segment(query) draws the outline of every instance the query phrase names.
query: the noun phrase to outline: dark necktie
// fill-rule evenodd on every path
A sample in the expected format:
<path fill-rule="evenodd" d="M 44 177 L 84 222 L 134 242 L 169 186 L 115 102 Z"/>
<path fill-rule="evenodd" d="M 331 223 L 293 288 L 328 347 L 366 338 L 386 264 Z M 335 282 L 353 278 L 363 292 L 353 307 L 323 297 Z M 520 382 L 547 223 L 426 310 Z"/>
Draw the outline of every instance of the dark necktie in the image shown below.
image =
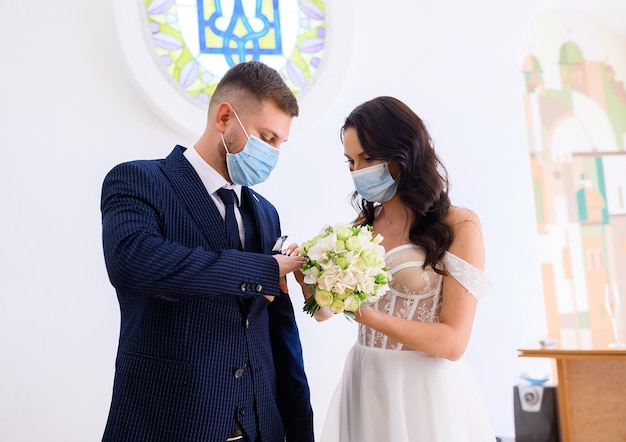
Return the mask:
<path fill-rule="evenodd" d="M 241 250 L 242 248 L 237 221 L 235 217 L 235 211 L 234 206 L 236 198 L 235 192 L 229 189 L 221 188 L 216 191 L 225 205 L 225 221 L 230 242 L 232 247 Z"/>

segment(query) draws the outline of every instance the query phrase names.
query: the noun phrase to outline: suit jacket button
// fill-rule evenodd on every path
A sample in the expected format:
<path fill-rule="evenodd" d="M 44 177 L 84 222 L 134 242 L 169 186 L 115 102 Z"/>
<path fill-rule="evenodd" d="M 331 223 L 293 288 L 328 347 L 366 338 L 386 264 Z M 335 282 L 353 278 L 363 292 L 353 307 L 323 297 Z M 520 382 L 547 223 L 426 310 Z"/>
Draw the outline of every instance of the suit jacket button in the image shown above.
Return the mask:
<path fill-rule="evenodd" d="M 256 286 L 256 290 L 257 292 L 261 292 L 263 288 L 264 287 L 260 284 L 257 284 Z"/>
<path fill-rule="evenodd" d="M 246 291 L 246 284 L 244 283 L 243 282 L 240 286 L 240 290 L 242 291 Z"/>
<path fill-rule="evenodd" d="M 243 406 L 241 409 L 240 407 L 239 413 L 240 415 L 244 415 L 246 410 L 245 409 Z"/>
<path fill-rule="evenodd" d="M 242 368 L 239 368 L 234 371 L 234 376 L 236 379 L 240 379 L 243 375 L 244 371 Z"/>

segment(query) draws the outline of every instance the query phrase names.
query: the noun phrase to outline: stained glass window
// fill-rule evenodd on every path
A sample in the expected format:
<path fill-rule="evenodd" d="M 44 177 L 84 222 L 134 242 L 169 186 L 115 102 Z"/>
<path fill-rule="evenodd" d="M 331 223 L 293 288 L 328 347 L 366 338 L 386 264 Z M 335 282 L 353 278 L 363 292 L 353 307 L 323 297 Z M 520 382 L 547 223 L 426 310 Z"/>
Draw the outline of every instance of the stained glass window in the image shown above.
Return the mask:
<path fill-rule="evenodd" d="M 278 71 L 295 94 L 304 90 L 311 81 L 322 61 L 326 33 L 325 10 L 323 0 L 300 1 L 296 0 L 143 0 L 147 30 L 156 59 L 163 72 L 187 98 L 204 108 L 222 76 L 230 67 L 240 62 L 252 60 L 262 61 Z"/>

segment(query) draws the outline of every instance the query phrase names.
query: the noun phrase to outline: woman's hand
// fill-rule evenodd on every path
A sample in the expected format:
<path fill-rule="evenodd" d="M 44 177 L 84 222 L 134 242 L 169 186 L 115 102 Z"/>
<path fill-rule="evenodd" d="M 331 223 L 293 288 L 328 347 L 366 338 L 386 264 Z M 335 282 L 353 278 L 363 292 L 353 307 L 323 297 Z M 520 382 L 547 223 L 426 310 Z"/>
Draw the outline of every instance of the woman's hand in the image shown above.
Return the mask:
<path fill-rule="evenodd" d="M 365 325 L 369 325 L 369 323 L 378 312 L 370 307 L 360 306 L 354 313 L 354 318 L 356 322 L 361 323 Z"/>
<path fill-rule="evenodd" d="M 293 272 L 293 273 L 296 280 L 302 288 L 305 298 L 306 300 L 309 296 L 309 289 L 308 291 L 309 284 L 304 283 L 304 275 L 302 271 L 301 270 L 297 270 Z"/>
<path fill-rule="evenodd" d="M 288 256 L 299 256 L 300 252 L 300 248 L 298 244 L 294 243 L 292 243 L 282 251 L 282 254 Z M 303 261 L 306 262 L 306 261 L 307 260 Z"/>

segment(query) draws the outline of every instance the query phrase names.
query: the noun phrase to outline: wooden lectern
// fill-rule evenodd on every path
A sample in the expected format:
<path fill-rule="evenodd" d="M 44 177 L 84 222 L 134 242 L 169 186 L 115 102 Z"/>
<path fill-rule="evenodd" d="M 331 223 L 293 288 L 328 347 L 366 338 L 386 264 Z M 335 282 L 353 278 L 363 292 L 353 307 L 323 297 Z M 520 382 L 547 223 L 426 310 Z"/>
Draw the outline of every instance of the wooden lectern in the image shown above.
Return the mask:
<path fill-rule="evenodd" d="M 626 350 L 572 350 L 547 347 L 539 349 L 519 349 L 519 357 L 530 357 L 549 358 L 555 360 L 557 369 L 557 393 L 561 440 L 565 442 L 607 442 L 626 441 Z"/>

